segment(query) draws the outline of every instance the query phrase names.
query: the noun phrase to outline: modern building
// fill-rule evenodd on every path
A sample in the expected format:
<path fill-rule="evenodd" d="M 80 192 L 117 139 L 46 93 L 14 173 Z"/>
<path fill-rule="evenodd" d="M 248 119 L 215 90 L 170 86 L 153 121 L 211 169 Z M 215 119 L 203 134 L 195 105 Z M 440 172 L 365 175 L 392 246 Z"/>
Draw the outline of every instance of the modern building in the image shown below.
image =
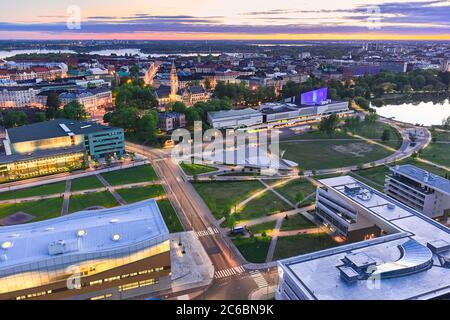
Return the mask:
<path fill-rule="evenodd" d="M 169 233 L 155 200 L 151 199 L 133 204 L 109 209 L 84 211 L 45 221 L 0 228 L 0 299 L 18 300 L 31 299 L 39 300 L 58 299 L 86 300 L 113 299 L 125 299 L 167 288 L 171 280 L 171 266 Z"/>
<path fill-rule="evenodd" d="M 415 166 L 409 165 L 398 165 L 390 168 L 391 174 L 386 176 L 385 185 L 385 193 L 399 201 L 432 218 L 437 218 L 446 219 L 450 213 L 450 181 L 444 178 L 431 173 Z"/>
<path fill-rule="evenodd" d="M 123 129 L 106 126 L 88 121 L 78 121 L 67 119 L 57 119 L 14 128 L 6 129 L 6 138 L 3 142 L 6 155 L 0 157 L 0 182 L 10 181 L 63 172 L 84 168 L 88 157 L 96 159 L 112 156 L 121 156 L 124 152 L 124 134 Z"/>
<path fill-rule="evenodd" d="M 279 276 L 279 285 L 276 291 L 276 298 L 280 300 L 401 300 L 410 299 L 423 300 L 441 298 L 449 299 L 450 293 L 450 229 L 417 211 L 349 176 L 342 176 L 319 181 L 324 186 L 318 189 L 317 201 L 321 211 L 317 211 L 326 223 L 347 234 L 360 230 L 359 238 L 369 239 L 283 260 L 278 262 Z M 379 231 L 380 237 L 373 238 L 371 229 Z"/>
<path fill-rule="evenodd" d="M 263 123 L 263 115 L 262 113 L 251 108 L 244 108 L 246 109 L 226 110 L 224 111 L 208 112 L 207 119 L 208 123 L 214 128 L 219 129 L 233 128 L 233 129 L 253 126 L 255 125 L 259 125 Z"/>
<path fill-rule="evenodd" d="M 186 118 L 185 114 L 174 112 L 168 112 L 166 113 L 161 113 L 159 114 L 159 118 L 158 127 L 162 130 L 167 132 L 170 131 L 174 130 L 178 128 L 182 128 L 186 126 Z"/>

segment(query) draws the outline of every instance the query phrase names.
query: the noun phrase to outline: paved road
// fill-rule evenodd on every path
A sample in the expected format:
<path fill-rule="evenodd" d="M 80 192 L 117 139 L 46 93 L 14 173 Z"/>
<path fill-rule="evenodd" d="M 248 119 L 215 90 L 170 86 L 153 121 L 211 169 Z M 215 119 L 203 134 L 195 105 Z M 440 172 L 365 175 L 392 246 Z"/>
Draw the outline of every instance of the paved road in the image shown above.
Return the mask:
<path fill-rule="evenodd" d="M 206 205 L 190 183 L 186 181 L 180 169 L 164 151 L 134 144 L 127 142 L 126 146 L 128 150 L 142 155 L 151 160 L 154 168 L 161 180 L 170 201 L 179 215 L 181 221 L 187 230 L 194 230 L 195 232 L 204 231 L 211 227 L 218 227 L 217 222 L 210 212 Z M 229 276 L 224 279 L 216 279 L 214 284 L 198 298 L 209 299 L 247 299 L 251 291 L 257 288 L 256 284 L 251 277 L 246 277 L 246 274 L 241 274 L 233 273 L 234 268 L 244 265 L 246 262 L 236 248 L 231 243 L 231 241 L 222 231 L 211 235 L 199 237 L 199 239 L 210 258 L 215 268 L 216 272 L 226 270 Z M 236 290 L 239 286 L 240 290 Z"/>

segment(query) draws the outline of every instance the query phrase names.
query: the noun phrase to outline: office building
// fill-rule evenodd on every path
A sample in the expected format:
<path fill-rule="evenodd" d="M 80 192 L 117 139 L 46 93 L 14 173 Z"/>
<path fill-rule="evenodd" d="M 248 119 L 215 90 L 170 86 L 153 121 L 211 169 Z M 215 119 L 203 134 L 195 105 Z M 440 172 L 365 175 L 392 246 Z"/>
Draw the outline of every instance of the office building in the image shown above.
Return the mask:
<path fill-rule="evenodd" d="M 279 261 L 279 286 L 276 291 L 276 298 L 282 300 L 403 300 L 410 299 L 423 300 L 440 298 L 447 300 L 450 296 L 450 229 L 417 211 L 349 176 L 343 176 L 320 180 L 323 185 L 317 192 L 318 207 L 322 208 L 318 212 L 325 222 L 340 232 L 349 234 L 360 229 L 358 237 L 369 239 Z M 371 228 L 379 233 L 381 237 L 373 237 Z"/>
<path fill-rule="evenodd" d="M 450 210 L 450 181 L 444 178 L 431 173 L 412 165 L 398 165 L 390 168 L 391 174 L 386 176 L 385 185 L 385 193 L 399 201 L 432 218 L 438 218 L 445 219 L 449 216 Z"/>
<path fill-rule="evenodd" d="M 103 299 L 125 299 L 153 292 L 162 288 L 166 289 L 170 283 L 171 267 L 169 233 L 155 199 L 109 209 L 84 211 L 44 221 L 0 228 L 1 253 L 0 258 L 0 299 L 18 300 L 31 299 L 41 300 L 54 299 L 94 300 Z"/>

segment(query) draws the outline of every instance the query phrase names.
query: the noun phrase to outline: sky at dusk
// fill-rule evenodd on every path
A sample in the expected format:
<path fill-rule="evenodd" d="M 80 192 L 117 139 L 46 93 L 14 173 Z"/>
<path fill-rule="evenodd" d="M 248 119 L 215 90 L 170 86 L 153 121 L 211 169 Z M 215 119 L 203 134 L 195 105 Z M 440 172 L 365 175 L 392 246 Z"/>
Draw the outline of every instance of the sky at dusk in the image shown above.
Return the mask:
<path fill-rule="evenodd" d="M 377 0 L 318 0 L 312 1 L 294 0 L 167 0 L 16 0 L 7 2 L 3 0 L 0 13 L 0 39 L 174 39 L 202 39 L 272 40 L 353 39 L 357 40 L 378 39 L 441 39 L 450 40 L 450 0 L 389 1 Z"/>

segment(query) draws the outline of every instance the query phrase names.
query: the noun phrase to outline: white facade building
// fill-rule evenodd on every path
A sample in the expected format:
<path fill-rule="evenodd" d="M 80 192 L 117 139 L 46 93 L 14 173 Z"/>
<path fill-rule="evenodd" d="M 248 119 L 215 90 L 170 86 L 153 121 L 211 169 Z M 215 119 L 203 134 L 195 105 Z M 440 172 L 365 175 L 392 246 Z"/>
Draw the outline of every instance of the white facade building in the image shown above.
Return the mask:
<path fill-rule="evenodd" d="M 248 127 L 261 124 L 263 123 L 263 116 L 261 112 L 255 110 L 250 108 L 245 108 L 247 109 L 232 110 L 213 112 L 208 112 L 208 123 L 214 128 L 218 129 L 233 128 L 237 128 Z"/>

